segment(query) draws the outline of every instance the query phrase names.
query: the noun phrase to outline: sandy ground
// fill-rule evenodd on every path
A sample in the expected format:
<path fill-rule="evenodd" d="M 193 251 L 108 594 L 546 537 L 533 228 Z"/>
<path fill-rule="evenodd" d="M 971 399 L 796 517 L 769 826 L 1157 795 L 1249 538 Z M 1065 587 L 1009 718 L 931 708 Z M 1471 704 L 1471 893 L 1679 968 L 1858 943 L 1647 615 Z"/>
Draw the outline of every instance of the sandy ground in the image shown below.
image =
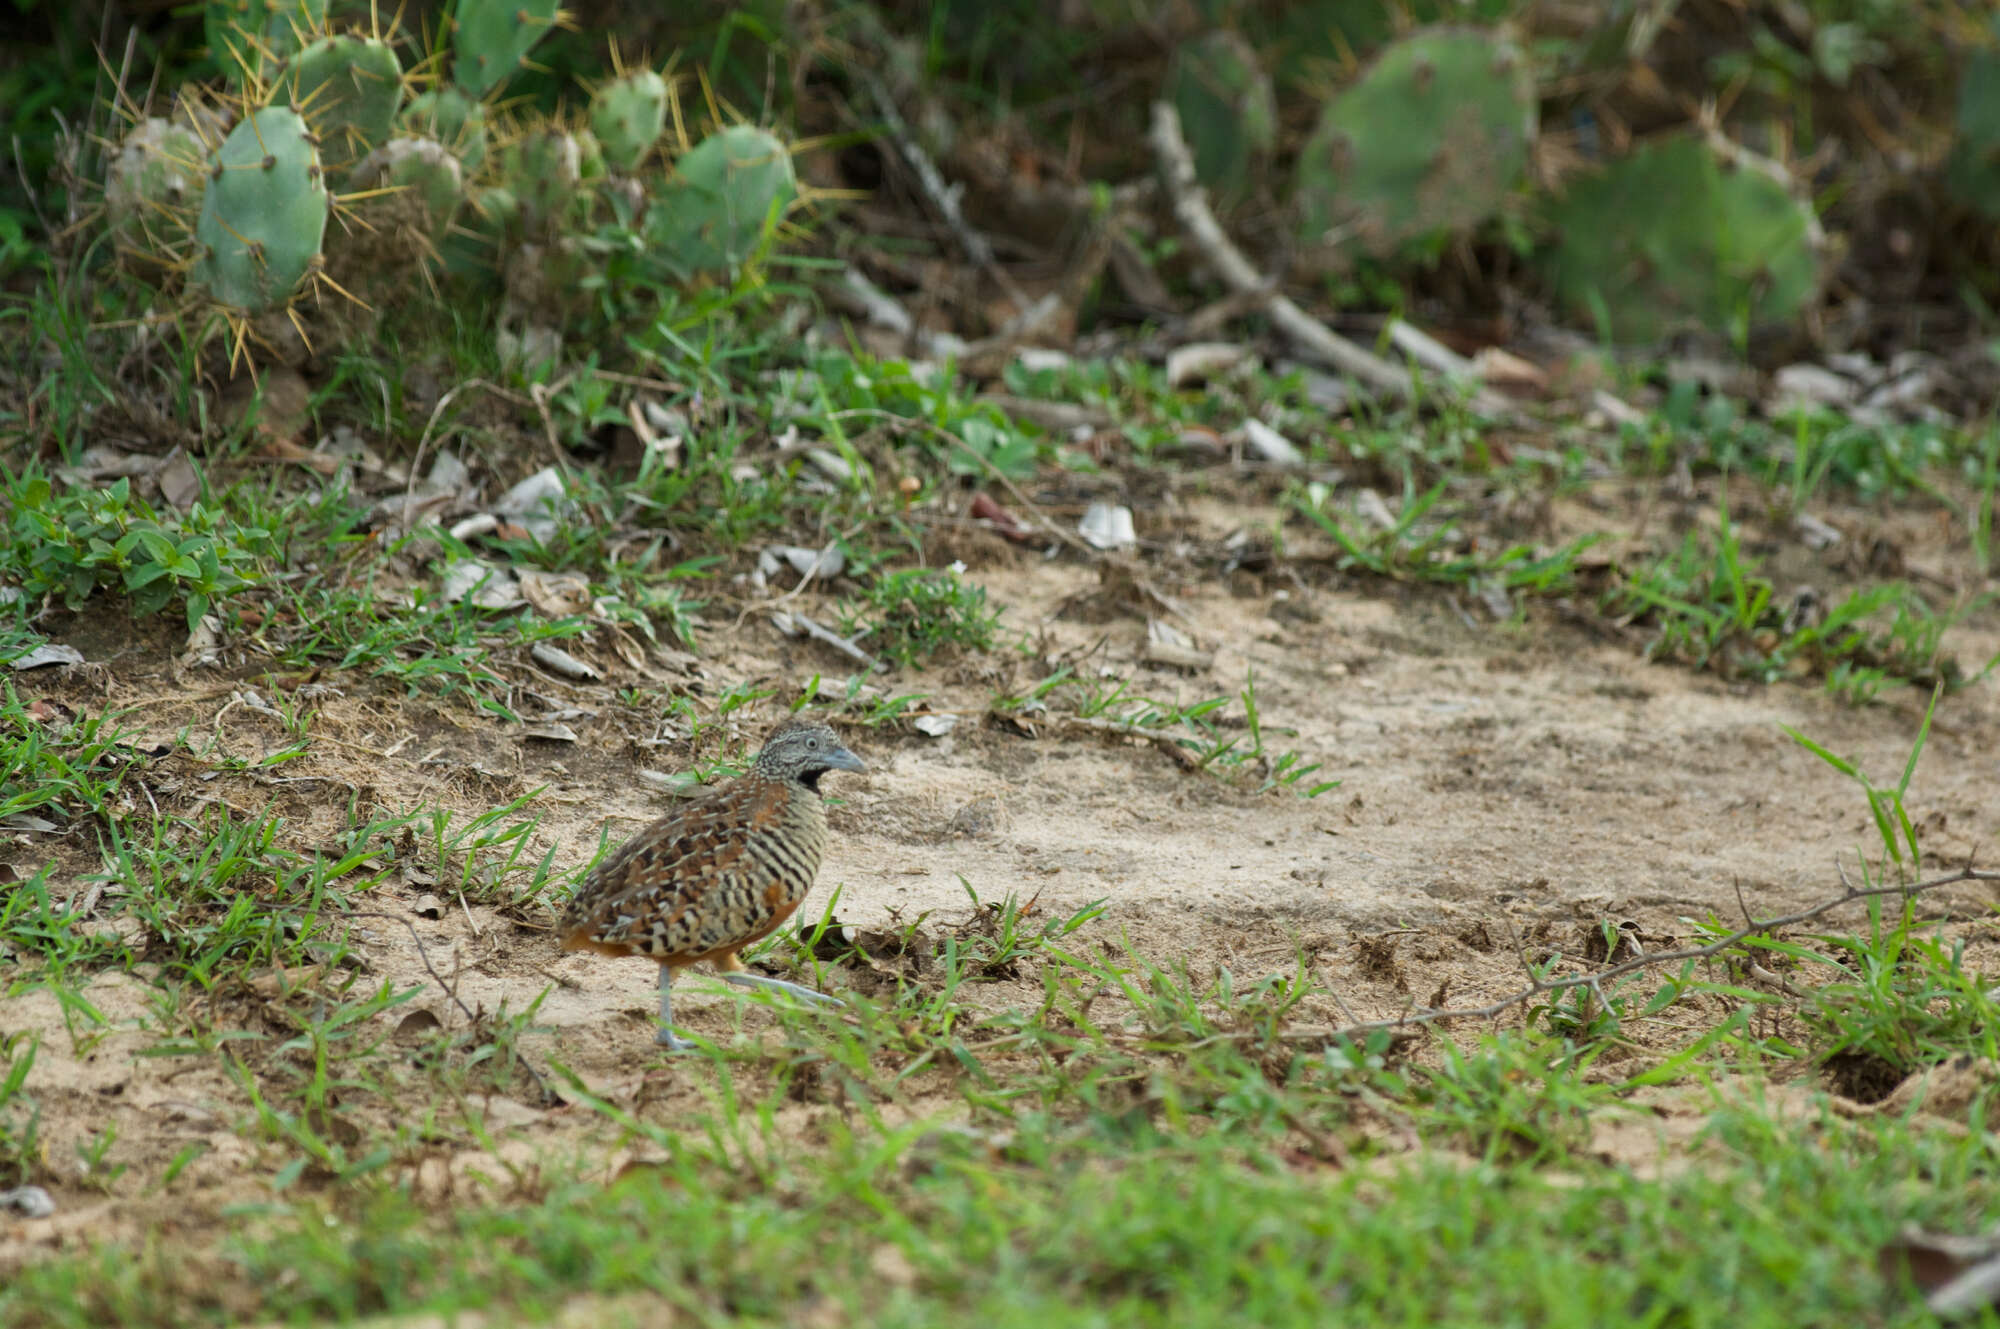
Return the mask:
<path fill-rule="evenodd" d="M 1689 919 L 1779 913 L 1837 893 L 1836 859 L 1875 842 L 1861 791 L 1785 736 L 1792 725 L 1891 784 L 1907 756 L 1924 698 L 1908 688 L 1856 709 L 1809 685 L 1731 685 L 1547 619 L 1495 626 L 1431 593 L 1238 577 L 1174 584 L 1188 631 L 1215 661 L 1196 673 L 1138 664 L 1142 617 L 1078 611 L 1099 573 L 1080 562 L 997 557 L 973 569 L 1029 649 L 890 681 L 964 719 L 942 739 L 894 728 L 849 729 L 870 773 L 835 781 L 834 840 L 809 914 L 838 886 L 838 918 L 853 925 L 969 914 L 968 886 L 984 901 L 1033 899 L 1044 918 L 1103 900 L 1107 911 L 1085 934 L 1247 978 L 1291 969 L 1301 953 L 1358 1018 L 1380 1018 L 1444 992 L 1454 1004 L 1490 1000 L 1522 986 L 1515 944 L 1574 953 L 1599 920 L 1630 921 L 1659 946 L 1690 936 Z M 688 748 L 615 699 L 614 689 L 535 678 L 536 705 L 576 708 L 574 745 L 527 738 L 459 704 L 407 698 L 361 679 L 326 678 L 310 754 L 279 769 L 284 781 L 210 769 L 182 753 L 155 762 L 143 790 L 167 813 L 196 816 L 208 801 L 281 812 L 294 845 L 326 844 L 349 792 L 386 809 L 445 806 L 471 816 L 537 790 L 529 863 L 550 846 L 565 869 L 656 816 L 668 799 L 636 775 L 685 763 Z M 147 982 L 105 973 L 87 992 L 110 1026 L 69 1035 L 56 998 L 39 990 L 0 1003 L 0 1031 L 44 1035 L 32 1080 L 61 1212 L 35 1225 L 0 1217 L 0 1266 L 88 1237 L 127 1236 L 213 1210 L 288 1155 L 247 1129 L 244 1095 L 208 1056 L 149 1056 Z M 652 964 L 555 952 L 546 906 L 457 901 L 433 882 L 392 874 L 364 903 L 409 921 L 464 1003 L 486 1012 L 544 999 L 526 1054 L 570 1066 L 585 1082 L 667 1114 L 702 1103 L 703 1087 L 662 1071 L 651 1045 Z M 1030 734 L 983 717 L 995 687 L 1025 690 L 1057 659 L 1133 679 L 1132 693 L 1185 700 L 1238 692 L 1252 670 L 1271 749 L 1297 748 L 1340 787 L 1311 800 L 1190 773 L 1150 744 L 1043 722 Z M 231 700 L 254 670 L 178 671 L 166 641 L 103 651 L 79 624 L 77 644 L 110 667 L 22 675 L 17 685 L 84 711 L 135 704 L 142 748 L 186 726 L 248 756 L 289 741 L 277 721 Z M 1934 867 L 1959 864 L 2000 834 L 2000 701 L 1989 681 L 1947 698 L 1907 799 Z M 609 1169 L 626 1155 L 595 1114 L 521 1093 L 464 1105 L 503 1141 L 482 1171 L 493 1178 L 549 1149 L 596 1148 Z M 838 660 L 750 615 L 736 631 L 716 630 L 676 685 L 716 690 L 744 680 L 789 690 Z M 363 921 L 364 982 L 423 987 L 390 1021 L 420 1009 L 462 1023 L 399 925 Z M 54 856 L 56 893 L 75 899 L 97 866 L 90 835 L 15 837 L 0 853 L 24 875 Z M 676 1007 L 682 1022 L 713 1038 L 769 1021 L 713 982 L 687 982 Z M 101 1185 L 78 1173 L 75 1147 L 111 1125 L 124 1175 Z M 412 1165 L 419 1184 L 450 1188 L 468 1164 L 447 1152 Z M 1971 887 L 1931 899 L 1934 912 L 1976 915 L 1987 897 Z M 1953 640 L 1975 668 L 2000 642 L 1974 627 Z M 202 1146 L 166 1196 L 149 1189 L 190 1145 Z M 775 714 L 768 703 L 735 727 L 751 743 Z M 1342 1010 L 1318 998 L 1301 1017 L 1341 1023 Z M 419 917 L 418 897 L 435 891 L 449 907 Z"/>

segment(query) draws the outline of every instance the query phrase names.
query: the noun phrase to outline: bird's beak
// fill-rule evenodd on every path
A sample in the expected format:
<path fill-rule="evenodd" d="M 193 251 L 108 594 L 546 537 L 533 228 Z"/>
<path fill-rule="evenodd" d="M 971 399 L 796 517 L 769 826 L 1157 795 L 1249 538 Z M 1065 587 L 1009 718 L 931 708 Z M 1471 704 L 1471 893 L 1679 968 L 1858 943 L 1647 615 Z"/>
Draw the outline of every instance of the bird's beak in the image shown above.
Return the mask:
<path fill-rule="evenodd" d="M 834 770 L 843 770 L 863 774 L 867 768 L 860 758 L 844 747 L 838 747 L 824 758 L 826 768 Z"/>

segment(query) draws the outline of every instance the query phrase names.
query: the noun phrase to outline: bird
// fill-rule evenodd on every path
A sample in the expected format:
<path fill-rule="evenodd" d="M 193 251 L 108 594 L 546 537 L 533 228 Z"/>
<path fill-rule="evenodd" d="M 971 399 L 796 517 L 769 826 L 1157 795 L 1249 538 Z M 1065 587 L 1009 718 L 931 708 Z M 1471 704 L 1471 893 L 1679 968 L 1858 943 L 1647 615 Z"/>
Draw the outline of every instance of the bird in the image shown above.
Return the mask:
<path fill-rule="evenodd" d="M 659 962 L 659 1044 L 678 1053 L 696 1045 L 674 1031 L 670 987 L 678 970 L 706 961 L 716 964 L 725 982 L 786 992 L 819 1005 L 838 1001 L 801 985 L 744 971 L 737 952 L 774 932 L 794 913 L 811 889 L 825 850 L 828 822 L 818 781 L 830 771 L 865 772 L 865 765 L 826 724 L 793 716 L 772 727 L 747 773 L 690 801 L 641 830 L 580 882 L 558 927 L 561 950 L 645 956 Z"/>

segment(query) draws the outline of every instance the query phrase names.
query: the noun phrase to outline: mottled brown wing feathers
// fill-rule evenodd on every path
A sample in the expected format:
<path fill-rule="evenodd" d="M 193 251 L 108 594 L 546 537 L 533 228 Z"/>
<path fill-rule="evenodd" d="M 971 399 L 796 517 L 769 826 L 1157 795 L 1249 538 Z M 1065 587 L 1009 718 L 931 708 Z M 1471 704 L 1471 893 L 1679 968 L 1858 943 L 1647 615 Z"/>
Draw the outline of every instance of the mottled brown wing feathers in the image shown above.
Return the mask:
<path fill-rule="evenodd" d="M 639 833 L 579 885 L 559 928 L 564 948 L 650 955 L 663 961 L 700 956 L 763 936 L 793 909 L 811 885 L 824 840 L 824 815 L 817 795 L 753 773 L 676 810 Z"/>

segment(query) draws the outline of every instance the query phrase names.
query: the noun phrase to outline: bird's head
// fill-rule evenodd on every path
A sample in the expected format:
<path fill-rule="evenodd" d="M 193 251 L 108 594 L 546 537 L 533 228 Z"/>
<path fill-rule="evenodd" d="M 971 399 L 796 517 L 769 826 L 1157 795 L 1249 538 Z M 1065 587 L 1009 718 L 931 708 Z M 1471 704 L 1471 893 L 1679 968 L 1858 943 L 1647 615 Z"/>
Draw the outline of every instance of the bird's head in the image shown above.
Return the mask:
<path fill-rule="evenodd" d="M 754 761 L 755 772 L 772 778 L 793 780 L 817 791 L 819 777 L 830 771 L 864 772 L 866 768 L 862 760 L 846 748 L 831 728 L 824 724 L 792 717 L 780 722 L 770 733 Z"/>

